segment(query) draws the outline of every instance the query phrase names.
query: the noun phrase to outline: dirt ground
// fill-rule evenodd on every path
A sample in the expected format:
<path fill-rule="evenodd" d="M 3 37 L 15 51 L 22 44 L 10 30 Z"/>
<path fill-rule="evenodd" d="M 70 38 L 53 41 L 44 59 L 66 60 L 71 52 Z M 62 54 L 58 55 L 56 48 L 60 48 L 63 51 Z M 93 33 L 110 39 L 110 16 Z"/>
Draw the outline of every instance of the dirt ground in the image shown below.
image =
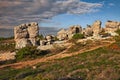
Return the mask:
<path fill-rule="evenodd" d="M 53 61 L 57 59 L 68 57 L 80 54 L 81 53 L 82 53 L 94 50 L 101 47 L 108 46 L 114 42 L 115 41 L 105 41 L 107 42 L 101 45 L 97 45 L 93 47 L 91 47 L 88 49 L 82 49 L 76 52 L 70 53 L 66 53 L 67 49 L 64 51 L 57 54 L 51 56 L 45 57 L 38 59 L 26 61 L 15 63 L 11 64 L 3 65 L 0 66 L 0 69 L 7 67 L 11 67 L 17 69 L 19 69 L 27 66 L 31 66 L 31 67 L 38 63 L 45 62 Z M 8 55 L 8 58 L 11 54 L 11 59 L 15 57 L 12 56 L 16 54 L 12 53 L 14 54 L 9 53 L 5 54 L 7 55 L 6 58 Z M 69 46 L 68 47 L 69 49 Z"/>

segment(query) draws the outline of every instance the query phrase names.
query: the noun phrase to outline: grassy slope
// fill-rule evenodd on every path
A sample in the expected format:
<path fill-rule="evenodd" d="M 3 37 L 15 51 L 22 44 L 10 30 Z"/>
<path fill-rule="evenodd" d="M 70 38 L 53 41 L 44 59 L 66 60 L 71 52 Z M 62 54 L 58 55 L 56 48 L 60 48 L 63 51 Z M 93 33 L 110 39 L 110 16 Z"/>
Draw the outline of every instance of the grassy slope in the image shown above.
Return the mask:
<path fill-rule="evenodd" d="M 0 80 L 6 79 L 10 79 L 15 80 L 15 78 L 17 78 L 16 80 L 20 79 L 29 80 L 46 80 L 46 78 L 52 80 L 56 78 L 66 77 L 70 76 L 71 77 L 81 77 L 86 80 L 120 80 L 120 47 L 119 43 L 118 43 L 114 44 L 109 47 L 100 48 L 96 50 L 80 54 L 79 55 L 65 58 L 54 61 L 55 62 L 40 63 L 36 65 L 37 67 L 36 69 L 28 68 L 21 69 L 17 70 L 8 68 L 4 69 L 3 68 L 0 72 Z M 116 46 L 117 45 L 117 48 Z"/>
<path fill-rule="evenodd" d="M 0 52 L 13 51 L 15 50 L 15 43 L 13 37 L 9 37 L 11 38 L 0 38 Z"/>

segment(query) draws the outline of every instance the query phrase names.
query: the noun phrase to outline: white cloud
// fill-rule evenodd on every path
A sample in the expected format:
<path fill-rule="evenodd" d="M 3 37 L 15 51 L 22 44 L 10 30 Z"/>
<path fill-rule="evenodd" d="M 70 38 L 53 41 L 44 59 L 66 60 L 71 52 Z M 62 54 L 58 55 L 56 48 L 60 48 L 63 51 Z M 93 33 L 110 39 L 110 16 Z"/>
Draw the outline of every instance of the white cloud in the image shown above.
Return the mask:
<path fill-rule="evenodd" d="M 110 3 L 107 5 L 111 6 L 115 6 L 115 4 L 114 3 Z"/>
<path fill-rule="evenodd" d="M 0 18 L 5 18 L 5 20 L 0 20 L 0 25 L 2 21 L 3 22 L 6 22 L 10 21 L 9 24 L 5 23 L 8 25 L 12 25 L 15 24 L 15 25 L 20 23 L 32 21 L 40 21 L 44 19 L 49 19 L 57 15 L 64 14 L 82 14 L 87 13 L 94 12 L 98 11 L 98 8 L 102 7 L 102 4 L 100 3 L 93 3 L 83 2 L 79 0 L 10 0 L 12 1 L 8 0 L 1 0 L 0 3 Z M 6 24 L 2 24 L 4 25 Z"/>

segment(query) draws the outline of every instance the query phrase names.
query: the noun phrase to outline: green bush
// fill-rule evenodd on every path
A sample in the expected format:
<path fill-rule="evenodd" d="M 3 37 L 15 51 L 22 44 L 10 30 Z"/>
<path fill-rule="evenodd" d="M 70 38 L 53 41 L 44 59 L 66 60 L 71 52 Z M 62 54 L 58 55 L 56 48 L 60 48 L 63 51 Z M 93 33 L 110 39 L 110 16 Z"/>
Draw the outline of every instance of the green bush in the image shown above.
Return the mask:
<path fill-rule="evenodd" d="M 0 43 L 0 51 L 14 51 L 15 49 L 15 44 L 13 43 L 7 43 L 9 44 L 5 43 Z"/>
<path fill-rule="evenodd" d="M 116 30 L 116 32 L 119 36 L 120 34 L 120 29 Z"/>
<path fill-rule="evenodd" d="M 45 39 L 43 35 L 41 34 L 42 35 L 38 35 L 38 37 L 40 40 L 44 40 Z"/>
<path fill-rule="evenodd" d="M 11 37 L 6 38 L 2 37 L 0 37 L 0 41 L 7 40 L 13 39 L 15 38 L 11 36 Z"/>
<path fill-rule="evenodd" d="M 84 37 L 84 35 L 83 34 L 77 33 L 78 34 L 74 34 L 72 38 L 75 39 L 83 39 Z"/>
<path fill-rule="evenodd" d="M 27 59 L 30 58 L 35 58 L 42 53 L 41 52 L 41 51 L 37 49 L 35 49 L 37 48 L 32 46 L 29 46 L 25 47 L 21 49 L 18 50 L 16 54 L 16 59 L 19 60 L 27 58 Z"/>

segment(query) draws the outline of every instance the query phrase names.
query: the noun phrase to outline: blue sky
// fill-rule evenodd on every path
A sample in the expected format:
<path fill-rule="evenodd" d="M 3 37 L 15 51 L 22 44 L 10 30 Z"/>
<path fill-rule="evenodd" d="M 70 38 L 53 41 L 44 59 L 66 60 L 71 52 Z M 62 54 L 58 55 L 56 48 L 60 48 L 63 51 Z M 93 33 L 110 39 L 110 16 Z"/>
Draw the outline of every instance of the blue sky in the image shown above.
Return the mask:
<path fill-rule="evenodd" d="M 101 20 L 102 22 L 102 27 L 104 27 L 105 23 L 107 20 L 120 21 L 120 0 L 83 0 L 81 1 L 92 3 L 100 3 L 104 5 L 100 8 L 99 9 L 97 12 L 94 12 L 82 14 L 76 14 L 78 15 L 72 14 L 64 14 L 56 16 L 52 18 L 52 22 L 50 23 L 42 23 L 39 25 L 43 26 L 47 26 L 52 27 L 50 26 L 57 27 L 55 26 L 62 28 L 66 28 L 72 25 L 78 25 L 76 24 L 83 26 L 81 27 L 86 27 L 87 23 L 88 24 L 92 25 L 95 20 Z"/>
<path fill-rule="evenodd" d="M 102 25 L 104 28 L 104 24 L 107 20 L 120 21 L 120 0 L 0 0 L 0 28 L 12 28 L 17 25 L 19 25 L 23 23 L 34 22 L 38 22 L 40 26 L 45 27 L 51 27 L 64 28 L 68 28 L 69 26 L 76 25 L 81 25 L 82 27 L 86 27 L 87 24 L 92 25 L 95 20 L 101 20 L 103 24 Z"/>

